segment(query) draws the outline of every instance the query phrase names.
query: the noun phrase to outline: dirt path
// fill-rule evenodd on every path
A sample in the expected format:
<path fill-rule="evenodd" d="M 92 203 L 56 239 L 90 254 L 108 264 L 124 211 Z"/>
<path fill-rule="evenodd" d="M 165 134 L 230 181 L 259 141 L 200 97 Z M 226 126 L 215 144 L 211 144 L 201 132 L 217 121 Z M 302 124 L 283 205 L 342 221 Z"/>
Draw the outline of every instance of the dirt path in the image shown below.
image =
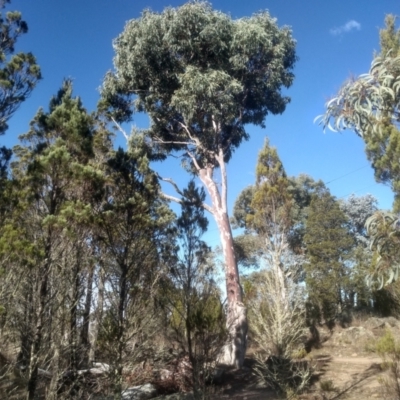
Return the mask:
<path fill-rule="evenodd" d="M 325 382 L 331 381 L 333 386 L 331 391 L 323 392 L 325 399 L 340 399 L 357 400 L 366 398 L 373 399 L 382 399 L 381 387 L 377 378 L 383 374 L 380 365 L 382 361 L 379 357 L 367 357 L 354 355 L 352 356 L 321 356 L 315 359 L 317 365 L 319 382 L 315 384 L 315 389 L 323 387 Z"/>
<path fill-rule="evenodd" d="M 321 354 L 315 357 L 312 363 L 316 371 L 316 381 L 309 393 L 299 397 L 304 400 L 349 400 L 372 399 L 382 399 L 381 388 L 377 378 L 382 374 L 380 367 L 381 359 L 377 357 L 360 356 L 356 355 L 350 356 L 333 356 Z M 263 400 L 265 399 L 274 400 L 282 398 L 275 393 L 264 388 L 258 387 L 254 379 L 237 376 L 234 383 L 215 399 L 252 400 Z M 321 391 L 321 383 L 332 381 L 332 390 L 326 391 Z"/>

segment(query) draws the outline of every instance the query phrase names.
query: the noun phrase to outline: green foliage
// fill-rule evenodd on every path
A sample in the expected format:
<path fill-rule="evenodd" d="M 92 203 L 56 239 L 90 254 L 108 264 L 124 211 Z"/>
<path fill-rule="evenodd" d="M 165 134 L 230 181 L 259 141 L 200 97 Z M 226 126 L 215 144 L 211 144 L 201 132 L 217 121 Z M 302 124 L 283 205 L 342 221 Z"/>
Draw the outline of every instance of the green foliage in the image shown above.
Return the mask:
<path fill-rule="evenodd" d="M 293 204 L 292 198 L 288 191 L 289 182 L 281 162 L 278 156 L 276 149 L 270 146 L 268 140 L 266 140 L 263 148 L 259 153 L 256 171 L 256 183 L 252 198 L 251 207 L 253 213 L 248 214 L 246 218 L 247 225 L 255 231 L 263 236 L 274 236 L 278 224 L 282 233 L 286 233 L 292 224 L 291 215 L 291 208 Z"/>
<path fill-rule="evenodd" d="M 379 34 L 380 38 L 380 45 L 381 55 L 385 56 L 389 54 L 392 57 L 397 57 L 400 53 L 400 30 L 396 30 L 396 21 L 397 17 L 393 14 L 389 14 L 385 16 L 385 28 L 380 30 Z"/>
<path fill-rule="evenodd" d="M 267 138 L 264 145 L 259 154 L 256 170 L 256 185 L 245 188 L 240 194 L 235 203 L 232 220 L 235 226 L 245 228 L 245 234 L 235 238 L 235 248 L 240 264 L 244 266 L 257 265 L 257 258 L 274 248 L 274 244 L 281 242 L 283 236 L 286 239 L 293 224 L 292 211 L 294 204 L 293 199 L 288 189 L 289 182 L 276 149 L 270 146 Z"/>
<path fill-rule="evenodd" d="M 280 209 L 280 213 L 284 216 L 288 225 L 286 231 L 290 249 L 296 254 L 304 254 L 304 245 L 303 240 L 305 232 L 305 225 L 308 215 L 309 206 L 313 195 L 325 190 L 326 188 L 322 181 L 316 181 L 308 175 L 302 174 L 296 177 L 287 177 L 277 154 L 275 154 L 281 166 L 281 173 L 284 173 L 279 180 L 280 183 L 276 186 L 273 178 L 270 183 L 267 176 L 263 181 L 267 183 L 264 187 L 268 193 L 268 184 L 275 187 L 271 190 L 276 193 L 270 197 L 266 196 L 265 201 L 270 203 L 270 211 L 272 202 L 280 202 L 278 208 L 282 206 L 282 201 L 286 201 L 285 207 Z M 231 220 L 234 228 L 246 228 L 246 233 L 242 236 L 235 237 L 235 245 L 236 253 L 241 265 L 245 266 L 257 264 L 256 259 L 260 254 L 260 250 L 262 243 L 254 236 L 249 234 L 251 230 L 249 223 L 254 219 L 255 211 L 252 207 L 252 203 L 256 187 L 252 185 L 242 190 L 235 202 L 233 210 L 233 216 Z M 259 212 L 259 218 L 264 211 L 262 206 Z M 262 197 L 259 191 L 259 202 Z M 284 185 L 279 188 L 279 184 Z M 277 151 L 272 148 L 275 153 Z"/>
<path fill-rule="evenodd" d="M 30 94 L 38 82 L 41 78 L 41 72 L 34 56 L 30 53 L 20 53 L 14 54 L 16 42 L 21 35 L 25 34 L 28 30 L 28 25 L 22 18 L 21 12 L 16 11 L 12 11 L 5 13 L 0 13 L 0 28 L 2 35 L 0 47 L 0 134 L 4 134 L 7 128 L 7 122 L 21 104 Z M 6 1 L 0 2 L 0 10 L 5 9 Z"/>
<path fill-rule="evenodd" d="M 181 213 L 175 222 L 178 243 L 177 254 L 177 260 L 170 269 L 170 276 L 173 286 L 173 294 L 169 293 L 169 302 L 172 307 L 171 324 L 173 328 L 178 329 L 181 336 L 188 338 L 188 343 L 184 344 L 188 351 L 190 358 L 194 357 L 194 345 L 201 345 L 196 338 L 205 334 L 211 335 L 224 331 L 224 317 L 219 294 L 212 280 L 211 275 L 213 271 L 213 266 L 209 259 L 210 249 L 201 238 L 208 226 L 208 221 L 204 214 L 202 206 L 205 197 L 204 188 L 197 189 L 194 182 L 190 181 L 188 187 L 183 191 L 184 199 L 181 204 Z"/>
<path fill-rule="evenodd" d="M 384 398 L 399 398 L 400 394 L 400 388 L 399 384 L 400 374 L 400 343 L 393 335 L 391 330 L 387 329 L 384 336 L 377 341 L 375 345 L 375 350 L 382 359 L 383 361 L 382 368 L 388 371 L 388 375 L 379 379 L 383 390 Z"/>
<path fill-rule="evenodd" d="M 337 389 L 334 384 L 332 380 L 322 380 L 320 383 L 320 387 L 322 391 L 327 392 L 333 392 L 337 391 Z"/>
<path fill-rule="evenodd" d="M 208 163 L 216 167 L 216 157 L 221 149 L 226 162 L 230 159 L 233 152 L 248 135 L 244 129 L 244 125 L 250 123 L 262 126 L 265 116 L 270 112 L 274 114 L 283 112 L 289 99 L 280 93 L 280 86 L 290 87 L 293 80 L 292 69 L 296 59 L 294 48 L 295 43 L 288 28 L 279 29 L 274 19 L 266 12 L 257 14 L 252 17 L 233 20 L 227 15 L 213 10 L 207 2 L 189 2 L 177 8 L 167 8 L 160 14 L 145 10 L 140 18 L 128 22 L 123 33 L 115 41 L 116 55 L 114 59 L 115 72 L 109 72 L 103 84 L 101 109 L 111 113 L 119 120 L 128 120 L 133 111 L 146 112 L 153 122 L 147 132 L 162 151 L 183 150 L 184 157 L 188 157 L 187 150 L 194 156 L 200 169 Z M 195 160 L 189 157 L 189 163 Z M 194 171 L 192 164 L 189 169 Z"/>
<path fill-rule="evenodd" d="M 381 54 L 374 58 L 369 72 L 355 79 L 351 79 L 344 83 L 338 94 L 326 104 L 326 111 L 324 115 L 317 117 L 323 126 L 327 126 L 333 130 L 353 129 L 365 142 L 366 153 L 375 171 L 375 178 L 378 182 L 389 183 L 395 194 L 395 210 L 399 209 L 400 182 L 398 177 L 400 172 L 399 159 L 399 134 L 398 125 L 399 121 L 400 77 L 400 31 L 395 29 L 395 16 L 389 15 L 385 18 L 386 27 L 380 31 Z M 330 125 L 333 120 L 333 127 Z"/>
<path fill-rule="evenodd" d="M 191 381 L 195 397 L 206 389 L 206 380 L 210 378 L 212 369 L 210 363 L 214 361 L 222 345 L 226 339 L 225 316 L 220 298 L 220 292 L 212 279 L 213 265 L 209 258 L 211 250 L 201 238 L 206 230 L 208 224 L 202 205 L 205 197 L 204 188 L 198 189 L 193 181 L 190 181 L 188 187 L 182 192 L 181 213 L 175 221 L 177 245 L 176 261 L 172 260 L 172 265 L 169 269 L 168 284 L 163 285 L 162 301 L 169 315 L 169 326 L 172 327 L 174 339 L 179 343 L 183 351 L 188 354 L 192 369 Z"/>
<path fill-rule="evenodd" d="M 326 321 L 331 321 L 339 314 L 343 305 L 343 293 L 346 289 L 348 284 L 348 271 L 346 264 L 354 242 L 347 229 L 348 222 L 336 199 L 327 191 L 315 196 L 311 202 L 306 227 L 304 239 L 306 247 L 308 261 L 304 266 L 306 274 L 306 283 L 310 301 L 313 305 L 321 310 Z"/>
<path fill-rule="evenodd" d="M 375 256 L 373 260 L 373 265 L 374 269 L 372 273 L 367 276 L 367 282 L 369 286 L 376 286 L 378 290 L 390 284 L 398 279 L 399 269 L 400 267 L 398 253 L 398 248 L 400 241 L 399 219 L 398 215 L 391 213 L 382 211 L 378 211 L 368 218 L 366 225 L 367 233 L 371 238 L 370 249 L 375 252 Z"/>
<path fill-rule="evenodd" d="M 400 360 L 400 342 L 396 341 L 391 330 L 387 329 L 382 337 L 376 342 L 375 347 L 376 352 L 386 363 L 388 359 L 392 360 Z"/>

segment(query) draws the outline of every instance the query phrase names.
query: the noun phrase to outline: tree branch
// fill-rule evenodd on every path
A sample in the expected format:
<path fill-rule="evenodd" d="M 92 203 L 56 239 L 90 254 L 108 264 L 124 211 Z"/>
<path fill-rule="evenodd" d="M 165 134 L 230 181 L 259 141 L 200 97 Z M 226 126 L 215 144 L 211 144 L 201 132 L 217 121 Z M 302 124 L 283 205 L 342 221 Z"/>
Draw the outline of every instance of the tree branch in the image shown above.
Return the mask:
<path fill-rule="evenodd" d="M 165 141 L 158 137 L 156 137 L 153 139 L 156 143 L 167 144 L 177 144 L 189 146 L 195 146 L 195 144 L 191 142 L 177 141 Z"/>
<path fill-rule="evenodd" d="M 183 197 L 185 197 L 181 190 L 179 188 L 177 184 L 170 178 L 165 178 L 161 177 L 157 172 L 157 177 L 162 181 L 171 184 L 174 188 L 177 193 Z M 172 201 L 179 204 L 182 204 L 182 199 L 177 198 L 177 197 L 166 194 L 163 192 L 161 192 L 162 197 L 163 197 L 167 200 Z M 202 203 L 201 206 L 206 210 L 212 214 L 214 214 L 212 207 L 205 203 Z"/>
<path fill-rule="evenodd" d="M 177 184 L 170 178 L 165 178 L 161 177 L 157 172 L 157 176 L 161 181 L 166 182 L 172 185 L 177 193 L 182 196 L 184 196 L 182 192 L 179 188 Z"/>
<path fill-rule="evenodd" d="M 181 126 L 186 132 L 190 139 L 194 142 L 195 142 L 196 146 L 200 146 L 200 142 L 198 138 L 194 138 L 191 134 L 189 129 L 186 125 L 181 122 L 178 123 L 181 125 Z"/>
<path fill-rule="evenodd" d="M 112 120 L 118 129 L 124 136 L 127 141 L 128 141 L 129 137 L 122 127 L 121 127 L 113 117 L 111 117 Z"/>

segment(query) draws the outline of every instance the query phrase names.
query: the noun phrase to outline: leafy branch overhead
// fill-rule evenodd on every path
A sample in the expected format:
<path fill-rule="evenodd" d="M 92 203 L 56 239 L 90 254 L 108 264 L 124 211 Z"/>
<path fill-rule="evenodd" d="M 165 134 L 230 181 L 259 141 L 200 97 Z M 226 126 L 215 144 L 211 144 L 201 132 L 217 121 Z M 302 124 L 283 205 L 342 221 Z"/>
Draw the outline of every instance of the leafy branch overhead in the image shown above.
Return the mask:
<path fill-rule="evenodd" d="M 373 273 L 367 275 L 366 280 L 369 286 L 377 285 L 378 289 L 382 289 L 383 287 L 392 283 L 398 279 L 400 267 L 400 260 L 398 254 L 398 250 L 400 243 L 400 220 L 398 215 L 390 212 L 378 211 L 368 218 L 365 225 L 369 236 L 371 237 L 370 247 L 376 254 L 373 265 L 374 269 Z"/>
<path fill-rule="evenodd" d="M 381 53 L 376 56 L 372 62 L 369 72 L 358 77 L 349 79 L 332 99 L 327 102 L 325 113 L 316 118 L 320 125 L 335 131 L 340 131 L 346 129 L 354 130 L 365 142 L 366 153 L 375 171 L 375 178 L 378 182 L 389 183 L 395 194 L 395 210 L 400 208 L 400 161 L 399 153 L 400 93 L 400 30 L 395 29 L 396 16 L 388 15 L 385 20 L 386 27 L 380 31 L 380 37 Z"/>

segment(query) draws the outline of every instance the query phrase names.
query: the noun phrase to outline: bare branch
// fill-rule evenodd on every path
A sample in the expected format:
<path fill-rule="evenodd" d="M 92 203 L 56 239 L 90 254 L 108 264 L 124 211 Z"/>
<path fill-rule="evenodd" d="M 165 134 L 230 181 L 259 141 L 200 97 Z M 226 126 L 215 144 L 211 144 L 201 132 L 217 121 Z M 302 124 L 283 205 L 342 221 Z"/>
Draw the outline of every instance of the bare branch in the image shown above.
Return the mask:
<path fill-rule="evenodd" d="M 172 201 L 179 204 L 182 204 L 182 199 L 180 199 L 176 197 L 169 195 L 163 192 L 161 192 L 161 196 L 165 199 L 169 201 Z"/>
<path fill-rule="evenodd" d="M 177 144 L 189 146 L 194 146 L 195 144 L 191 142 L 179 141 L 165 141 L 158 137 L 156 137 L 153 139 L 156 143 L 167 144 Z"/>
<path fill-rule="evenodd" d="M 186 125 L 181 122 L 179 122 L 179 123 L 183 129 L 184 129 L 191 140 L 196 143 L 196 146 L 200 147 L 200 143 L 199 139 L 192 136 L 189 129 Z"/>
<path fill-rule="evenodd" d="M 169 201 L 172 201 L 179 204 L 182 204 L 182 199 L 180 199 L 174 196 L 169 195 L 163 192 L 161 192 L 161 196 L 165 199 Z M 207 204 L 206 203 L 202 203 L 201 205 L 205 210 L 209 212 L 213 215 L 214 213 L 213 208 Z"/>
<path fill-rule="evenodd" d="M 200 171 L 201 169 L 194 155 L 189 151 L 187 151 L 187 154 L 191 159 L 197 171 Z"/>
<path fill-rule="evenodd" d="M 129 137 L 125 131 L 112 116 L 111 118 L 112 120 L 118 129 L 124 136 L 127 141 L 128 141 Z"/>
<path fill-rule="evenodd" d="M 161 177 L 157 172 L 157 176 L 161 181 L 166 182 L 172 185 L 177 193 L 182 196 L 184 196 L 183 195 L 182 191 L 181 191 L 176 183 L 170 178 L 165 178 Z"/>

